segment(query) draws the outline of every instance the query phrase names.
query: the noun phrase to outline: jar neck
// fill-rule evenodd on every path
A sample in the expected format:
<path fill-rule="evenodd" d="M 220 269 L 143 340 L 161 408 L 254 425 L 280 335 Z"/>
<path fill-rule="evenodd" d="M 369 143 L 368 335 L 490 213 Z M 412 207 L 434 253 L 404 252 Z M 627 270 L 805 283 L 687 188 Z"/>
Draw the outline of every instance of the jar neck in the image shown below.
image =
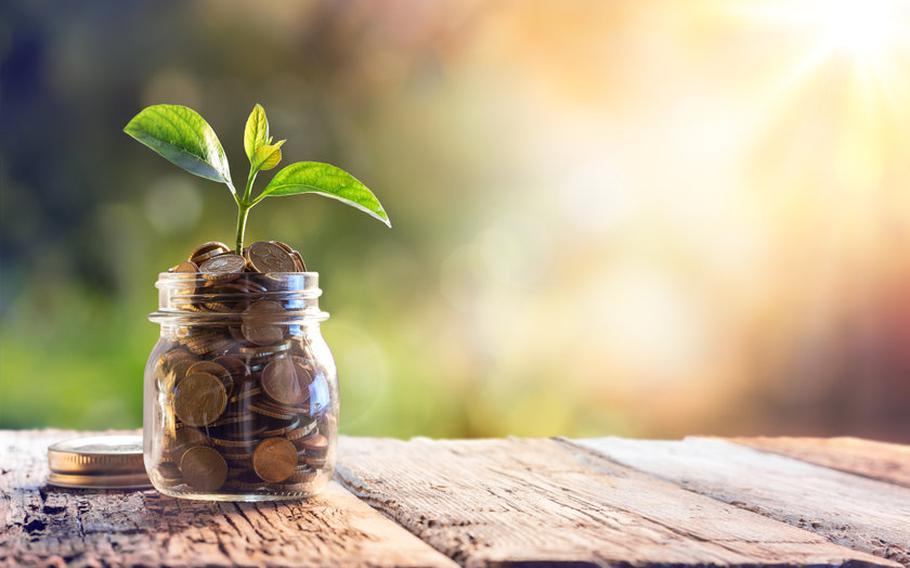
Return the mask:
<path fill-rule="evenodd" d="M 328 318 L 328 314 L 320 310 L 318 301 L 321 293 L 318 283 L 318 273 L 312 272 L 288 273 L 245 273 L 222 275 L 191 273 L 161 273 L 156 285 L 159 291 L 159 303 L 158 310 L 150 314 L 150 320 L 161 324 L 163 328 L 175 325 L 293 325 L 316 324 Z"/>

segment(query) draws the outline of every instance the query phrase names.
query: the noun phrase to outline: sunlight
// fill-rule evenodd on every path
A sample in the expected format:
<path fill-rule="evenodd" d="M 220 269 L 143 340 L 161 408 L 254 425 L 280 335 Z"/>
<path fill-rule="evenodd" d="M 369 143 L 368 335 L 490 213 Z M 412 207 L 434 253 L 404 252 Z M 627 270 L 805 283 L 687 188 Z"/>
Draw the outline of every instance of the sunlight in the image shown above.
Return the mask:
<path fill-rule="evenodd" d="M 856 0 L 843 0 L 831 2 L 815 2 L 819 25 L 827 36 L 828 41 L 833 49 L 845 52 L 858 60 L 865 61 L 874 60 L 888 55 L 891 44 L 899 38 L 898 13 L 897 5 L 891 0 L 881 0 L 861 2 Z"/>
<path fill-rule="evenodd" d="M 784 2 L 763 0 L 735 7 L 736 11 L 750 21 L 788 27 L 799 33 L 817 38 L 816 46 L 832 56 L 848 56 L 859 66 L 880 66 L 886 60 L 891 59 L 898 44 L 907 41 L 907 19 L 910 14 L 907 3 L 896 0 L 806 0 L 799 2 Z"/>

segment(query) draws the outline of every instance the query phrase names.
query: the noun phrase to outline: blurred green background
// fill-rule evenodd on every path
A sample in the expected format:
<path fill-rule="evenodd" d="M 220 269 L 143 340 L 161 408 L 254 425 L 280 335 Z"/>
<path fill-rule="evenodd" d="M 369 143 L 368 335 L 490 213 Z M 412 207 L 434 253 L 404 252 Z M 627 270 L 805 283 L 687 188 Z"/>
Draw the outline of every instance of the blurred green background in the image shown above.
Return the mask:
<path fill-rule="evenodd" d="M 7 1 L 0 10 L 0 237 L 0 427 L 135 427 L 141 423 L 141 371 L 159 330 L 145 318 L 156 306 L 155 277 L 205 240 L 233 241 L 234 206 L 224 187 L 183 173 L 121 133 L 126 122 L 148 103 L 180 103 L 200 111 L 218 132 L 238 179 L 245 175 L 241 128 L 254 102 L 265 105 L 276 139 L 286 138 L 285 163 L 306 159 L 332 162 L 354 173 L 377 193 L 394 222 L 392 230 L 350 209 L 314 196 L 266 202 L 252 212 L 247 240 L 278 239 L 293 244 L 321 276 L 323 307 L 333 315 L 323 328 L 339 365 L 344 433 L 399 436 L 775 434 L 851 434 L 910 440 L 910 312 L 908 110 L 905 30 L 890 29 L 903 19 L 889 12 L 830 13 L 809 2 L 532 1 L 252 2 L 237 1 L 52 3 Z"/>

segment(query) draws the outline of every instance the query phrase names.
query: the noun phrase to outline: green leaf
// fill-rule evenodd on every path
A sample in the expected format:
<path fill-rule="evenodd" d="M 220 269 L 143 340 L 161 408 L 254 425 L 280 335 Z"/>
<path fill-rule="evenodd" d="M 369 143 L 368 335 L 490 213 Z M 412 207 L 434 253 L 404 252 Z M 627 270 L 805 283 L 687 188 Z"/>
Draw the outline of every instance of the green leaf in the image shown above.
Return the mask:
<path fill-rule="evenodd" d="M 282 158 L 281 147 L 287 140 L 281 140 L 274 144 L 265 144 L 257 149 L 251 162 L 252 169 L 256 171 L 264 171 L 271 170 L 279 164 Z"/>
<path fill-rule="evenodd" d="M 198 113 L 185 106 L 164 104 L 150 106 L 144 109 L 129 122 L 124 129 L 127 134 L 144 144 L 174 164 L 195 175 L 232 186 L 228 162 L 223 149 L 213 129 Z"/>
<path fill-rule="evenodd" d="M 250 162 L 253 163 L 256 152 L 261 146 L 272 143 L 269 134 L 269 124 L 263 107 L 257 103 L 254 107 L 249 116 L 245 127 L 244 138 L 244 148 Z"/>
<path fill-rule="evenodd" d="M 314 193 L 338 200 L 362 211 L 391 227 L 389 217 L 376 197 L 365 185 L 344 170 L 329 164 L 317 162 L 298 162 L 287 166 L 278 172 L 265 187 L 256 202 L 268 196 L 286 196 L 307 193 Z"/>

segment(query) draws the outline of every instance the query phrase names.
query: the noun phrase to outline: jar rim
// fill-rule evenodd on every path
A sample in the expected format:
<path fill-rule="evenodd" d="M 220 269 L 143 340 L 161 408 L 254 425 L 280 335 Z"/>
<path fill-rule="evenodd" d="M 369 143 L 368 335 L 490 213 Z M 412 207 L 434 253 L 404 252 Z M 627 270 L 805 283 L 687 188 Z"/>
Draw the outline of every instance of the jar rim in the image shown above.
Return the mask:
<path fill-rule="evenodd" d="M 283 310 L 268 315 L 269 322 L 289 324 L 325 321 L 330 315 L 318 308 L 318 298 L 323 294 L 318 285 L 318 272 L 271 272 L 267 273 L 245 272 L 226 274 L 191 272 L 160 272 L 154 286 L 159 289 L 159 309 L 149 314 L 150 321 L 162 324 L 192 323 L 192 325 L 219 325 L 244 318 L 248 307 L 257 302 L 265 301 L 280 304 Z M 213 309 L 206 309 L 214 305 L 220 307 Z"/>

